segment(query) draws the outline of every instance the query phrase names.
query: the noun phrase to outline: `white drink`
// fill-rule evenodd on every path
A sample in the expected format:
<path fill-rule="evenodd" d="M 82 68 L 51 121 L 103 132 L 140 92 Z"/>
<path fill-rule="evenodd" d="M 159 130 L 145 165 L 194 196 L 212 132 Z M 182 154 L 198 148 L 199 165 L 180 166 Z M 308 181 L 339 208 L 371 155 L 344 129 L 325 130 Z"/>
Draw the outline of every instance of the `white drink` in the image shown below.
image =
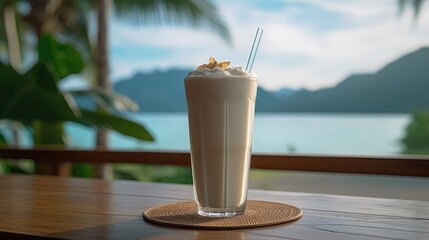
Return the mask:
<path fill-rule="evenodd" d="M 222 70 L 230 75 L 223 75 L 220 68 L 212 71 L 218 71 L 213 74 L 208 70 L 202 75 L 191 73 L 185 80 L 186 94 L 187 98 L 192 162 L 192 166 L 195 197 L 199 214 L 209 216 L 231 216 L 244 213 L 247 194 L 247 188 L 251 154 L 252 134 L 257 83 L 256 78 L 246 73 L 242 74 L 234 69 Z M 231 76 L 231 72 L 238 74 Z"/>

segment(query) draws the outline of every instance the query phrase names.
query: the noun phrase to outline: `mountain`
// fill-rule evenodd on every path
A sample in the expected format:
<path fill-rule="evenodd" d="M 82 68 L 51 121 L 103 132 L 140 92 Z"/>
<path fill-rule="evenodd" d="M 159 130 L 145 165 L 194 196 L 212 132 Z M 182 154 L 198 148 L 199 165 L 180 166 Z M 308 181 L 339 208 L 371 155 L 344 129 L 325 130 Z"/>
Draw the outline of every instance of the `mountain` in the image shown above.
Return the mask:
<path fill-rule="evenodd" d="M 371 113 L 407 113 L 422 109 L 429 109 L 429 48 L 425 47 L 406 55 L 389 64 L 374 74 L 356 74 L 349 77 L 333 88 L 324 89 L 312 92 L 298 92 L 283 98 L 273 106 L 273 111 L 288 112 L 348 112 Z"/>
<path fill-rule="evenodd" d="M 138 103 L 142 112 L 181 112 L 186 111 L 186 101 L 184 85 L 184 79 L 190 70 L 171 69 L 166 71 L 155 71 L 151 73 L 139 73 L 129 79 L 120 81 L 114 84 L 114 90 L 121 93 L 125 94 Z"/>
<path fill-rule="evenodd" d="M 272 93 L 277 97 L 283 97 L 288 96 L 296 92 L 296 90 L 289 88 L 282 88 Z"/>
<path fill-rule="evenodd" d="M 377 72 L 372 74 L 354 74 L 344 80 L 334 87 L 315 91 L 283 89 L 276 92 L 268 91 L 262 88 L 258 88 L 256 111 L 269 112 L 338 112 L 361 113 L 408 113 L 420 109 L 429 109 L 429 46 L 410 53 L 387 65 Z M 181 112 L 186 111 L 186 102 L 184 86 L 184 78 L 191 69 L 171 69 L 164 71 L 157 71 L 150 73 L 139 73 L 129 79 L 125 79 L 114 84 L 114 89 L 119 92 L 125 94 L 138 103 L 142 112 Z"/>
<path fill-rule="evenodd" d="M 272 92 L 264 89 L 260 87 L 258 87 L 257 92 L 257 99 L 255 105 L 255 111 L 260 112 L 270 112 L 274 110 L 273 108 L 274 104 L 275 103 L 279 102 L 280 98 L 274 94 L 277 92 Z"/>

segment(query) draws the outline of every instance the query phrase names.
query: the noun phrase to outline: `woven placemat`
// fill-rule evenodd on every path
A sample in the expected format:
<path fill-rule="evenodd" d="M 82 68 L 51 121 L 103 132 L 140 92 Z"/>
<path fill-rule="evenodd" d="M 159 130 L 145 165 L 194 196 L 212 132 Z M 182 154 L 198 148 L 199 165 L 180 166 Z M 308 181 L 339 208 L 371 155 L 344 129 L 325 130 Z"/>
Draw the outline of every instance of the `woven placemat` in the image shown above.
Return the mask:
<path fill-rule="evenodd" d="M 246 210 L 243 215 L 222 218 L 201 216 L 197 214 L 196 209 L 195 202 L 191 201 L 162 205 L 151 208 L 144 212 L 143 217 L 146 220 L 155 223 L 175 227 L 209 229 L 235 229 L 250 228 L 274 225 L 294 221 L 302 216 L 302 211 L 300 208 L 290 205 L 281 203 L 262 201 L 248 200 Z"/>

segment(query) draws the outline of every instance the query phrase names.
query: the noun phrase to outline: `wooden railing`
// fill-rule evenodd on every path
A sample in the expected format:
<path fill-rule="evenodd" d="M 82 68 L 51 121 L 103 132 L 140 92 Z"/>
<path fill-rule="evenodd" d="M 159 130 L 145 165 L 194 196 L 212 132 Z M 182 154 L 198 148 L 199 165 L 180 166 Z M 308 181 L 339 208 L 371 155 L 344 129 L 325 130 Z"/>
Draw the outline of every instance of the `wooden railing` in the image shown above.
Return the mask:
<path fill-rule="evenodd" d="M 429 158 L 416 156 L 372 157 L 339 156 L 299 155 L 275 155 L 253 154 L 252 159 L 251 167 L 258 169 L 292 170 L 343 173 L 374 174 L 388 175 L 415 176 L 429 177 Z M 31 159 L 37 162 L 45 162 L 45 165 L 54 166 L 50 173 L 55 174 L 64 175 L 64 167 L 67 163 L 72 162 L 103 163 L 133 163 L 163 165 L 190 166 L 190 154 L 183 152 L 156 152 L 134 151 L 89 150 L 70 150 L 48 149 L 10 149 L 0 148 L 0 158 L 9 159 Z"/>

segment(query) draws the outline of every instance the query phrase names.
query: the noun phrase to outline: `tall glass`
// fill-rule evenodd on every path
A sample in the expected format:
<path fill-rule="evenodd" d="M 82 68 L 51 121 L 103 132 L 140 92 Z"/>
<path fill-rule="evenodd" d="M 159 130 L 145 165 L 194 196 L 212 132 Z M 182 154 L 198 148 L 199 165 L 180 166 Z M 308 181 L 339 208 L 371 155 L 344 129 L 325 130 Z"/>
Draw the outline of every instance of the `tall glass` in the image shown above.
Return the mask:
<path fill-rule="evenodd" d="M 257 79 L 252 77 L 232 76 L 189 76 L 184 79 L 187 99 L 192 165 L 194 191 L 198 214 L 206 216 L 221 217 L 232 216 L 244 213 L 246 206 L 248 180 L 251 156 L 252 132 L 253 128 L 255 103 L 257 88 Z"/>

